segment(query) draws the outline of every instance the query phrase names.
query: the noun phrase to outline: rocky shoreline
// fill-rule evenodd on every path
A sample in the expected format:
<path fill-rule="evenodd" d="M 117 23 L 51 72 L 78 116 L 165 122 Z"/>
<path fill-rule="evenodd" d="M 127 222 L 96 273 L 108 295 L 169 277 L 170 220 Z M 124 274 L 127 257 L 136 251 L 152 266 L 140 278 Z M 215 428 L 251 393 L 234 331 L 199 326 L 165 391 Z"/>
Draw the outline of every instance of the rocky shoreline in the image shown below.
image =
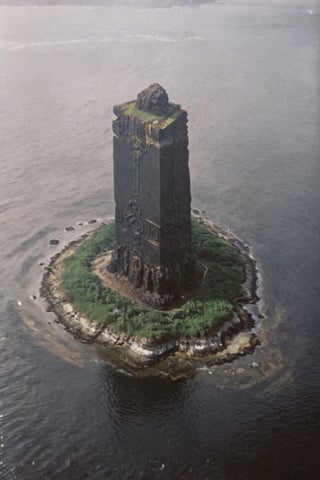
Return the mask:
<path fill-rule="evenodd" d="M 262 316 L 259 310 L 257 293 L 258 275 L 256 264 L 247 246 L 229 232 L 224 231 L 205 218 L 199 210 L 193 210 L 193 215 L 199 223 L 203 224 L 215 234 L 225 239 L 234 245 L 244 258 L 246 271 L 243 296 L 235 300 L 232 318 L 226 321 L 218 331 L 214 331 L 211 335 L 200 338 L 180 338 L 162 342 L 115 332 L 109 326 L 103 327 L 85 317 L 81 312 L 76 311 L 66 297 L 61 285 L 64 260 L 74 252 L 80 244 L 86 240 L 94 232 L 85 234 L 78 239 L 69 243 L 63 250 L 52 257 L 43 277 L 39 294 L 46 299 L 48 306 L 47 310 L 56 313 L 57 322 L 63 324 L 66 330 L 82 342 L 93 343 L 103 346 L 119 355 L 127 364 L 143 367 L 155 364 L 167 356 L 172 355 L 177 355 L 209 365 L 218 364 L 231 361 L 240 356 L 252 353 L 260 342 L 254 330 L 257 323 Z"/>

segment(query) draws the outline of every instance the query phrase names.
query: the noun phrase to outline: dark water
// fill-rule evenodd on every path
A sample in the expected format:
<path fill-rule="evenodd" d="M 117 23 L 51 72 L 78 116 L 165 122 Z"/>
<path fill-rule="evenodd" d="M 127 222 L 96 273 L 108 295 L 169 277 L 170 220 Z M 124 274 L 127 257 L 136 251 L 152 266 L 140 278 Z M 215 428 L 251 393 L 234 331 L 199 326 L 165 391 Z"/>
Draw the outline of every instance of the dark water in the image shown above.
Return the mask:
<path fill-rule="evenodd" d="M 319 201 L 320 156 L 319 59 L 320 4 L 315 0 L 233 1 L 208 5 L 155 9 L 80 7 L 0 7 L 0 180 L 1 261 L 0 320 L 0 477 L 6 479 L 224 479 L 319 479 L 320 416 Z M 56 251 L 89 227 L 77 226 L 75 222 L 113 215 L 112 168 L 112 105 L 134 98 L 137 93 L 155 80 L 164 85 L 173 101 L 180 103 L 189 111 L 190 161 L 194 206 L 206 210 L 207 216 L 229 227 L 251 246 L 263 273 L 263 309 L 267 317 L 258 328 L 262 344 L 255 354 L 218 368 L 199 370 L 193 379 L 176 381 L 152 376 L 132 376 L 110 366 L 94 348 L 74 341 L 54 320 L 41 301 L 29 299 L 38 292 L 43 266 Z M 61 240 L 57 248 L 48 244 L 52 237 Z M 76 232 L 64 232 L 64 227 L 74 225 Z"/>

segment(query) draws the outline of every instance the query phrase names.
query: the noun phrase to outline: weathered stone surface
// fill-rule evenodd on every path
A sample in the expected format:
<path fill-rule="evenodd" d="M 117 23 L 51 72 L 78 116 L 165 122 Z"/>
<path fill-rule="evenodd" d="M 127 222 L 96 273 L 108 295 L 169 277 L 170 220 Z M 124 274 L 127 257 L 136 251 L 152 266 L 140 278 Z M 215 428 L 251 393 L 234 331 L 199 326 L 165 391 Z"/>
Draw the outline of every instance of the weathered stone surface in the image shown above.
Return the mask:
<path fill-rule="evenodd" d="M 147 302 L 154 306 L 163 307 L 179 296 L 184 291 L 193 287 L 195 281 L 193 256 L 191 252 L 191 205 L 187 121 L 187 113 L 177 105 L 168 102 L 168 97 L 164 89 L 158 84 L 153 84 L 138 95 L 137 101 L 113 107 L 117 118 L 113 123 L 114 137 L 114 184 L 116 228 L 116 243 L 109 271 L 128 276 L 133 288 L 141 290 Z"/>
<path fill-rule="evenodd" d="M 144 90 L 138 94 L 136 104 L 136 108 L 153 113 L 159 115 L 165 114 L 167 110 L 168 106 L 168 96 L 164 88 L 159 85 L 158 83 L 154 83 Z"/>

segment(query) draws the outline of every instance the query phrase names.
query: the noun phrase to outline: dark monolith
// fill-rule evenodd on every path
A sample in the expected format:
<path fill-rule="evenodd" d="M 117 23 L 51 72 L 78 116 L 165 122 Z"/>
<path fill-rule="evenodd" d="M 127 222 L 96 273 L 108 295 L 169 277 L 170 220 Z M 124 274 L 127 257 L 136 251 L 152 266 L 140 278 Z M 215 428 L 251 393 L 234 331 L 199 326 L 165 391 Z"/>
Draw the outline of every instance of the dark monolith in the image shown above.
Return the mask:
<path fill-rule="evenodd" d="M 139 94 L 136 100 L 114 107 L 114 112 L 117 118 L 113 123 L 114 139 L 114 184 L 116 229 L 114 250 L 108 270 L 128 277 L 133 288 L 152 306 L 163 307 L 177 300 L 195 285 L 194 260 L 191 249 L 191 203 L 188 150 L 187 113 L 178 106 L 169 102 L 167 92 L 158 84 L 153 84 Z"/>

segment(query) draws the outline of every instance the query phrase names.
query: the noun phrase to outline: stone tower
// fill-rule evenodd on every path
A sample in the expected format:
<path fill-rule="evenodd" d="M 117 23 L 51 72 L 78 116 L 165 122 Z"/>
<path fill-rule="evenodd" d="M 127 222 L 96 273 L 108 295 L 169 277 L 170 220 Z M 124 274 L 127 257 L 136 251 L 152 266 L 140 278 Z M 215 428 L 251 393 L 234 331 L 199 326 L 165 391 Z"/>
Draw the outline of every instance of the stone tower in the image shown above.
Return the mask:
<path fill-rule="evenodd" d="M 153 84 L 139 94 L 137 100 L 113 107 L 116 118 L 113 123 L 114 139 L 114 185 L 116 229 L 114 250 L 108 270 L 128 277 L 132 286 L 150 305 L 160 307 L 168 304 L 194 285 L 194 260 L 191 251 L 191 203 L 188 152 L 187 113 L 178 106 L 169 102 L 167 92 L 158 84 Z"/>

